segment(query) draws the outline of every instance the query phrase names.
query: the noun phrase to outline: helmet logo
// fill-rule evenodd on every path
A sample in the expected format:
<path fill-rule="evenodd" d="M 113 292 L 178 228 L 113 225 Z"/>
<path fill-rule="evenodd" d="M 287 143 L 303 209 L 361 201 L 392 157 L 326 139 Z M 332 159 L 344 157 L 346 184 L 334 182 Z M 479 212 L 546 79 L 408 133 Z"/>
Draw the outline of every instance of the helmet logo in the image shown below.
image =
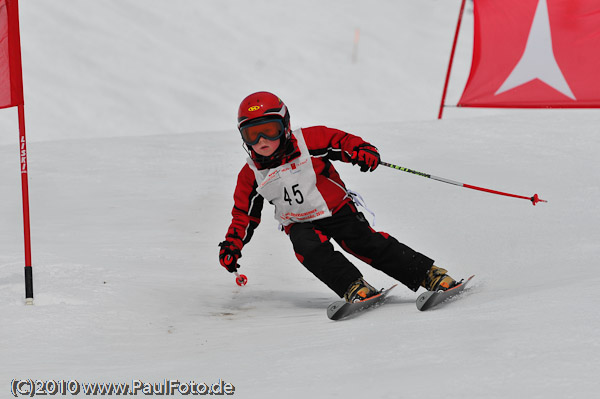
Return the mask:
<path fill-rule="evenodd" d="M 250 112 L 259 110 L 261 107 L 257 105 L 256 106 L 252 106 L 248 108 L 248 112 L 249 110 Z"/>

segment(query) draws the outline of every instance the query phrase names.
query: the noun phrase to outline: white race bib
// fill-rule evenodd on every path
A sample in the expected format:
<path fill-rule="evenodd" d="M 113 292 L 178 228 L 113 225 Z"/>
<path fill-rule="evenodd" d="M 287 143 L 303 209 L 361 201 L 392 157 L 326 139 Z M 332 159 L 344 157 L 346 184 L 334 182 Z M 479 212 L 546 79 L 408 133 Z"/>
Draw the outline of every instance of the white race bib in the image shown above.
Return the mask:
<path fill-rule="evenodd" d="M 300 157 L 278 167 L 270 169 L 258 170 L 250 158 L 246 161 L 254 172 L 258 186 L 256 191 L 275 206 L 275 219 L 284 226 L 294 223 L 310 221 L 332 216 L 325 200 L 317 188 L 316 183 L 316 176 L 309 151 L 306 145 L 301 129 L 291 132 L 297 141 L 300 152 Z"/>

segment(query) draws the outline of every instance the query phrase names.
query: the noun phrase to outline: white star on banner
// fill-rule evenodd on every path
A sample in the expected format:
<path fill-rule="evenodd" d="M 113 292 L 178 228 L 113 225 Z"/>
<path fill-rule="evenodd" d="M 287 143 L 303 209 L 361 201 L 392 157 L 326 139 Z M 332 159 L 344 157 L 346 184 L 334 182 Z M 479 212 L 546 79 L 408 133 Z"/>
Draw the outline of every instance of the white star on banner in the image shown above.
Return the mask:
<path fill-rule="evenodd" d="M 548 10 L 546 0 L 539 0 L 524 52 L 520 60 L 507 78 L 495 94 L 496 95 L 536 79 L 536 78 L 568 97 L 576 101 L 576 99 L 562 73 L 554 56 L 552 45 L 552 40 Z"/>

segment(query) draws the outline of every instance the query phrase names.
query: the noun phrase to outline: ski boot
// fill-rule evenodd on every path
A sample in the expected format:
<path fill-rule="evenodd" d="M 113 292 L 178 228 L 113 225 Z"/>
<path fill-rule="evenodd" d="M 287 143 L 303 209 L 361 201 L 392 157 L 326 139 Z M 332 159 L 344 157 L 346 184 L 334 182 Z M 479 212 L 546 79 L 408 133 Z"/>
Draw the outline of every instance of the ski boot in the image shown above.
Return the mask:
<path fill-rule="evenodd" d="M 457 285 L 457 282 L 451 277 L 447 274 L 447 270 L 437 267 L 434 264 L 427 273 L 421 285 L 423 287 L 429 291 L 445 291 Z"/>
<path fill-rule="evenodd" d="M 361 277 L 357 280 L 351 284 L 344 295 L 344 299 L 349 303 L 358 302 L 366 299 L 377 294 L 379 292 L 369 284 Z"/>

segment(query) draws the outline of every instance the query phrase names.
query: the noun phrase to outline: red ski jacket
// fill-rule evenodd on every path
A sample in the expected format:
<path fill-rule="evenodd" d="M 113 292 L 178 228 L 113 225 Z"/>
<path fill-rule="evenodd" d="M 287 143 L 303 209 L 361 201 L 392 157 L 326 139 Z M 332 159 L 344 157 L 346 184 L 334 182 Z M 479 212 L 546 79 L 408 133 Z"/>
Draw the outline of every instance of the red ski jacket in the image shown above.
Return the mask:
<path fill-rule="evenodd" d="M 316 187 L 325 201 L 330 213 L 334 213 L 351 200 L 346 190 L 345 185 L 331 162 L 333 159 L 349 163 L 353 150 L 362 145 L 371 145 L 359 137 L 339 130 L 322 126 L 315 126 L 292 132 L 290 140 L 294 150 L 288 152 L 287 156 L 283 156 L 278 166 L 288 163 L 299 157 L 300 153 L 296 136 L 301 133 L 309 153 L 313 169 L 316 176 Z M 255 173 L 248 163 L 252 161 L 254 169 L 263 170 L 268 169 L 250 158 L 247 162 L 239 173 L 234 195 L 234 206 L 232 212 L 233 219 L 226 235 L 226 241 L 231 241 L 240 251 L 250 240 L 254 231 L 261 221 L 261 214 L 265 198 L 257 192 L 258 185 Z M 285 226 L 286 233 L 289 232 L 290 225 Z"/>

